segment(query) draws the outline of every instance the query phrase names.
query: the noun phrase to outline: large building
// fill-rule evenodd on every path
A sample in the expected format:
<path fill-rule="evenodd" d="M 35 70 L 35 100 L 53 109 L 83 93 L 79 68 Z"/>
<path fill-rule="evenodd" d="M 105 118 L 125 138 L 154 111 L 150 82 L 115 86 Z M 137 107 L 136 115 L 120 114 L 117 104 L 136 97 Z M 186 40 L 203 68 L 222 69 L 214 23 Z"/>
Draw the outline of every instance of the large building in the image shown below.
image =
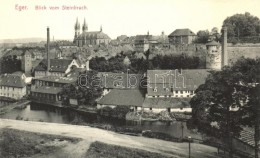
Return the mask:
<path fill-rule="evenodd" d="M 60 77 L 46 76 L 41 78 L 35 79 L 34 78 L 33 83 L 31 87 L 31 99 L 33 102 L 40 103 L 48 104 L 57 106 L 61 106 L 62 104 L 61 92 L 64 85 L 69 84 L 76 82 L 77 78 L 75 77 Z"/>
<path fill-rule="evenodd" d="M 153 49 L 158 43 L 158 42 L 155 38 L 154 36 L 148 34 L 150 33 L 148 31 L 147 35 L 137 35 L 134 42 L 134 46 L 136 51 L 139 52 L 145 52 L 149 49 Z"/>
<path fill-rule="evenodd" d="M 64 76 L 68 73 L 74 68 L 78 68 L 79 66 L 79 65 L 75 59 L 49 59 L 50 65 L 50 67 L 48 71 L 47 68 L 48 66 L 46 58 L 45 60 L 44 58 L 35 69 L 34 72 L 35 79 L 36 78 L 38 78 L 46 76 Z"/>
<path fill-rule="evenodd" d="M 168 36 L 169 39 L 169 43 L 174 45 L 183 44 L 189 44 L 193 43 L 193 42 L 196 38 L 196 34 L 189 29 L 188 28 L 186 29 L 177 29 Z"/>
<path fill-rule="evenodd" d="M 12 74 L 2 74 L 0 77 L 0 96 L 2 96 L 16 99 L 20 99 L 24 96 L 26 95 L 26 89 L 25 78 L 24 74 L 20 75 Z"/>
<path fill-rule="evenodd" d="M 111 39 L 109 36 L 102 31 L 102 26 L 100 27 L 100 31 L 88 31 L 88 27 L 84 18 L 84 23 L 82 27 L 82 33 L 80 33 L 80 25 L 77 18 L 74 29 L 75 29 L 74 43 L 78 46 L 81 47 L 87 45 L 98 45 L 102 44 L 107 45 L 110 43 Z"/>

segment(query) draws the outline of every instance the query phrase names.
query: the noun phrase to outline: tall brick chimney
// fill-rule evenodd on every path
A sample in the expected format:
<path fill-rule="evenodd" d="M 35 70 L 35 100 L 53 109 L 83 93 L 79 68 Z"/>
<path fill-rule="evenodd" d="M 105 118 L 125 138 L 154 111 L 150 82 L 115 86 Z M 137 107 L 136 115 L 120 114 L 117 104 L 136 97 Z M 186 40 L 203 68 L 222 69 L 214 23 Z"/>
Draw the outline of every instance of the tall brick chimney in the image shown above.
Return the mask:
<path fill-rule="evenodd" d="M 48 73 L 50 69 L 50 64 L 49 53 L 50 45 L 49 47 L 50 39 L 49 27 L 47 27 L 47 73 Z"/>
<path fill-rule="evenodd" d="M 222 53 L 221 58 L 222 62 L 221 63 L 221 67 L 227 66 L 228 65 L 228 61 L 227 46 L 227 27 L 223 26 L 222 29 Z"/>

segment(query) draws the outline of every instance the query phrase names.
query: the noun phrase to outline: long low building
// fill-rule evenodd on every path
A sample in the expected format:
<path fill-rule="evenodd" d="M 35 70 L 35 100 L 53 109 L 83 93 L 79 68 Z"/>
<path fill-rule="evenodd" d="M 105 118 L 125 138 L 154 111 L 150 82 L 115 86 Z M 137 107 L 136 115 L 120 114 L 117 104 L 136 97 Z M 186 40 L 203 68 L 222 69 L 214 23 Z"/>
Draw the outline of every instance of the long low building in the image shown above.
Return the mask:
<path fill-rule="evenodd" d="M 109 107 L 114 108 L 117 106 L 128 106 L 133 109 L 136 110 L 141 110 L 144 99 L 144 94 L 142 91 L 135 89 L 113 89 L 106 95 L 100 99 L 97 103 L 97 108 L 99 109 L 105 107 Z"/>
<path fill-rule="evenodd" d="M 144 111 L 148 111 L 156 113 L 159 113 L 163 111 L 174 112 L 190 112 L 192 111 L 191 107 L 189 103 L 190 99 L 188 98 L 146 98 L 144 101 L 143 105 L 142 107 Z"/>

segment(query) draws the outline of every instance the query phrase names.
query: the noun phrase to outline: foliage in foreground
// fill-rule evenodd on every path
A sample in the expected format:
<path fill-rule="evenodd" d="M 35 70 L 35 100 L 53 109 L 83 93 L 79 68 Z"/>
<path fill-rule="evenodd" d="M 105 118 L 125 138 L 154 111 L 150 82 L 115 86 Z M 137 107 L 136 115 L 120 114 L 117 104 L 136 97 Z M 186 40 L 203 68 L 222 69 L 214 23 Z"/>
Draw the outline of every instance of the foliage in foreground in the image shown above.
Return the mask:
<path fill-rule="evenodd" d="M 38 145 L 42 145 L 48 142 L 53 141 L 56 139 L 62 140 L 66 140 L 70 142 L 74 143 L 78 142 L 79 139 L 72 138 L 60 136 L 51 135 L 47 135 L 22 131 L 11 129 L 2 129 L 0 132 L 1 137 L 0 138 L 0 157 L 4 158 L 7 157 L 29 157 L 31 156 L 39 153 L 44 154 L 44 153 L 48 154 L 54 152 L 56 152 L 59 148 L 60 147 L 52 146 L 45 146 L 41 147 Z"/>
<path fill-rule="evenodd" d="M 114 158 L 118 157 L 125 158 L 131 158 L 135 157 L 142 158 L 159 158 L 157 157 L 164 158 L 168 158 L 168 156 L 165 156 L 158 153 L 155 153 L 143 150 L 133 148 L 129 148 L 120 146 L 112 145 L 99 142 L 95 142 L 91 144 L 87 153 L 86 154 L 85 158 Z"/>

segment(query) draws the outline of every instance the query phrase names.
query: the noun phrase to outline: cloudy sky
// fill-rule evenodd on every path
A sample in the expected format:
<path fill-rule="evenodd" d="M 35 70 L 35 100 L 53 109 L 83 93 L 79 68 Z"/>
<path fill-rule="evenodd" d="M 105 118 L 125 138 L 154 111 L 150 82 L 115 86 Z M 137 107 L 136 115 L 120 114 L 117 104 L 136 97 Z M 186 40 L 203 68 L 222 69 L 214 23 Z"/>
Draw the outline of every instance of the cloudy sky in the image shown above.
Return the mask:
<path fill-rule="evenodd" d="M 90 31 L 98 31 L 102 24 L 103 31 L 113 38 L 123 34 L 127 35 L 146 34 L 149 29 L 150 34 L 159 35 L 163 31 L 167 34 L 169 34 L 177 28 L 189 28 L 196 33 L 199 30 L 210 30 L 214 27 L 221 27 L 224 19 L 228 16 L 234 15 L 232 14 L 249 12 L 253 15 L 260 17 L 260 0 L 174 0 L 0 0 L 0 16 L 1 20 L 0 27 L 0 39 L 25 38 L 38 37 L 45 38 L 46 34 L 46 27 L 50 26 L 51 36 L 55 36 L 55 39 L 67 39 L 72 40 L 74 36 L 74 26 L 77 16 L 82 25 L 85 16 Z M 80 11 L 74 10 L 62 10 L 62 5 L 69 6 L 86 6 L 87 10 Z M 16 6 L 27 6 L 28 9 L 22 11 L 16 10 Z M 47 10 L 35 10 L 36 5 L 46 6 Z M 53 11 L 49 9 L 49 6 L 57 6 L 61 9 Z"/>

